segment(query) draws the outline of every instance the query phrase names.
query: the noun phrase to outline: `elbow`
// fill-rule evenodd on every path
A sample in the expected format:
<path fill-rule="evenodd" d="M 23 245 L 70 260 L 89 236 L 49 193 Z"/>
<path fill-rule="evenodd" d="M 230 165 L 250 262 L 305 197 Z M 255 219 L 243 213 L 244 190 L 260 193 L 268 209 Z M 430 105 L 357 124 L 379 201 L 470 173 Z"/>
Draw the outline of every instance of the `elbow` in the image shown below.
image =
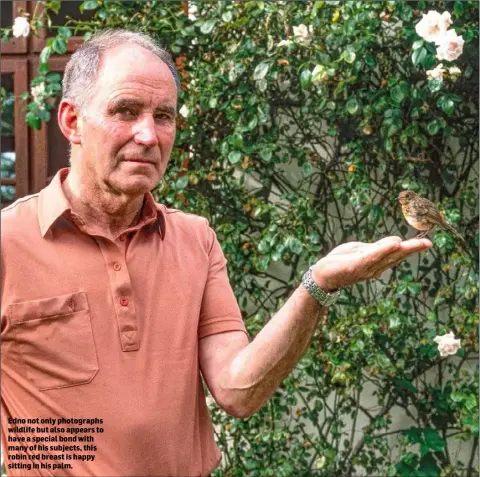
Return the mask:
<path fill-rule="evenodd" d="M 249 409 L 245 406 L 222 406 L 222 409 L 228 414 L 233 417 L 241 419 L 245 419 L 251 417 L 257 411 Z"/>
<path fill-rule="evenodd" d="M 218 404 L 226 413 L 233 417 L 241 419 L 245 419 L 250 417 L 256 413 L 260 409 L 261 405 L 253 405 L 252 399 L 249 398 L 248 394 L 244 393 L 246 394 L 243 396 L 236 395 L 226 399 L 222 399 Z"/>

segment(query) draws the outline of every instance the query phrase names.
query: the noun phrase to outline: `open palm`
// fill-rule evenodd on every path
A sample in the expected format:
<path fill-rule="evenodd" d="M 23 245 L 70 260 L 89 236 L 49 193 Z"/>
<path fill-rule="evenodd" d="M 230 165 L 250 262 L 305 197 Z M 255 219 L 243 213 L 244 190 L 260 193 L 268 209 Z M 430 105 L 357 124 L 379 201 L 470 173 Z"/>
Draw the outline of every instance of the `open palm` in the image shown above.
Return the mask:
<path fill-rule="evenodd" d="M 386 270 L 394 267 L 409 256 L 430 248 L 433 244 L 427 239 L 412 239 L 404 241 L 398 236 L 388 236 L 374 243 L 350 242 L 341 245 L 333 249 L 329 254 L 318 261 L 313 268 L 312 274 L 315 281 L 325 292 L 345 287 L 361 281 L 379 277 Z"/>

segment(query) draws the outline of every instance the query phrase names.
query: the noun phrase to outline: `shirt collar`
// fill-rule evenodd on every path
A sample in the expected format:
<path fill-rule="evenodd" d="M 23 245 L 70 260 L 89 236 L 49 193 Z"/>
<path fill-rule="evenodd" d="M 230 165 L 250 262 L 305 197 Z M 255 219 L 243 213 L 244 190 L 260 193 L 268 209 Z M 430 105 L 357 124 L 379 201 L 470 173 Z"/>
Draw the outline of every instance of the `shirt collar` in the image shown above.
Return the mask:
<path fill-rule="evenodd" d="M 71 213 L 71 205 L 65 195 L 62 185 L 70 170 L 68 167 L 59 170 L 54 177 L 48 186 L 41 190 L 39 197 L 38 218 L 42 237 L 44 237 L 55 221 L 67 211 Z M 166 227 L 166 223 L 162 204 L 157 204 L 150 191 L 144 195 L 145 199 L 143 204 L 142 215 L 138 224 L 133 228 L 138 229 L 142 227 L 147 223 L 152 223 L 157 219 L 158 231 L 163 240 L 165 237 Z"/>

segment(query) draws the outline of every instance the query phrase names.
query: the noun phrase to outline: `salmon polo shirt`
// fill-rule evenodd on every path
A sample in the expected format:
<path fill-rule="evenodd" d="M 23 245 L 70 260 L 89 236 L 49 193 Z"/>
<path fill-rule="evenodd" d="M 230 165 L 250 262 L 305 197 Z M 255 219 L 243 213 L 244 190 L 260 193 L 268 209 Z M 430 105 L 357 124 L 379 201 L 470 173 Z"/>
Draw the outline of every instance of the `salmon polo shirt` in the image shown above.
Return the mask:
<path fill-rule="evenodd" d="M 225 258 L 214 232 L 205 218 L 168 208 L 155 202 L 151 193 L 145 194 L 141 220 L 113 242 L 106 237 L 92 234 L 80 216 L 73 213 L 61 186 L 70 169 L 64 168 L 58 172 L 50 184 L 40 192 L 18 200 L 1 212 L 1 340 L 1 432 L 3 452 L 8 476 L 207 476 L 220 462 L 221 454 L 215 443 L 200 373 L 198 357 L 199 340 L 209 335 L 230 331 L 246 331 L 238 305 L 228 279 Z"/>

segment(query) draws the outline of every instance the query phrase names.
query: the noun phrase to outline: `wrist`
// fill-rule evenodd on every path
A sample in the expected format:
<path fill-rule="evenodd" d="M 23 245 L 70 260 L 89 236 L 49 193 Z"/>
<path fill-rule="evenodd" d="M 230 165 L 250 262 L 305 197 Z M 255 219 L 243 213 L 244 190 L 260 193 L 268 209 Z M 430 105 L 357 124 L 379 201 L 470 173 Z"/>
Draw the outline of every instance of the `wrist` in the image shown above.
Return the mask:
<path fill-rule="evenodd" d="M 331 305 L 336 302 L 340 294 L 340 290 L 336 290 L 320 279 L 318 284 L 313 277 L 313 271 L 314 267 L 312 266 L 305 272 L 302 278 L 302 284 L 313 298 L 315 298 L 322 306 L 327 307 Z M 324 289 L 320 286 L 320 283 L 326 288 Z"/>
<path fill-rule="evenodd" d="M 312 278 L 316 285 L 320 288 L 326 293 L 333 293 L 337 291 L 339 289 L 332 286 L 332 285 L 322 272 L 318 270 L 318 266 L 313 266 L 311 269 L 312 274 Z"/>

